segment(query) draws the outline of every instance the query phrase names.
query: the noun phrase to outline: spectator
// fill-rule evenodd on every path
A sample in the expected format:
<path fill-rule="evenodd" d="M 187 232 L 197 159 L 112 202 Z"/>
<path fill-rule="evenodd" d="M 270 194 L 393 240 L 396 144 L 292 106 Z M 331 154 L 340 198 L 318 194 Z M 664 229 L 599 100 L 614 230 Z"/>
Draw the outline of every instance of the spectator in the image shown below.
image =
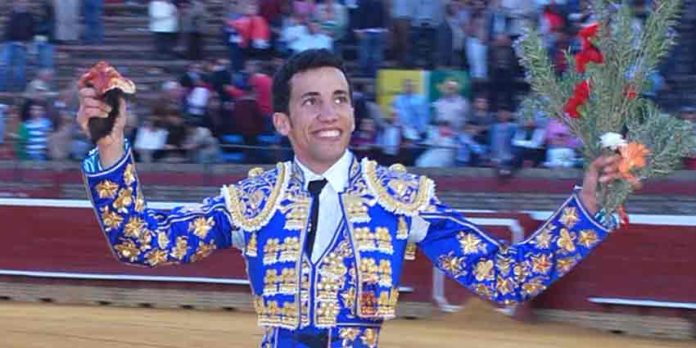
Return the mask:
<path fill-rule="evenodd" d="M 74 43 L 78 41 L 80 36 L 80 0 L 53 0 L 55 12 L 56 27 L 55 40 L 62 44 Z"/>
<path fill-rule="evenodd" d="M 428 137 L 425 143 L 429 148 L 417 158 L 416 162 L 416 167 L 438 167 L 440 168 L 453 166 L 455 162 L 457 139 L 457 134 L 447 120 L 437 121 L 437 125 L 430 128 Z"/>
<path fill-rule="evenodd" d="M 437 65 L 444 67 L 463 67 L 463 62 L 464 32 L 463 28 L 465 23 L 460 13 L 460 2 L 449 2 L 445 8 L 445 18 L 437 28 Z"/>
<path fill-rule="evenodd" d="M 492 125 L 495 121 L 495 118 L 489 110 L 489 105 L 488 100 L 484 95 L 480 95 L 474 98 L 474 104 L 470 122 L 475 131 L 473 137 L 476 142 L 482 144 L 488 144 L 490 139 L 489 130 Z"/>
<path fill-rule="evenodd" d="M 207 80 L 206 74 L 203 67 L 203 64 L 199 62 L 191 62 L 188 66 L 186 71 L 179 80 L 180 85 L 188 90 L 188 93 L 199 84 Z"/>
<path fill-rule="evenodd" d="M 508 14 L 510 19 L 508 33 L 512 36 L 513 41 L 523 34 L 525 28 L 529 28 L 536 27 L 538 18 L 538 11 L 536 3 L 536 0 L 501 0 L 501 8 L 505 10 Z"/>
<path fill-rule="evenodd" d="M 516 130 L 516 126 L 514 122 L 512 113 L 508 107 L 504 106 L 497 111 L 497 122 L 492 125 L 490 131 L 490 158 L 492 163 L 501 175 L 507 175 L 511 174 L 511 169 L 513 164 L 514 156 L 512 145 L 512 141 Z"/>
<path fill-rule="evenodd" d="M 544 149 L 545 133 L 545 129 L 539 126 L 536 120 L 530 119 L 525 121 L 523 127 L 518 128 L 512 140 L 513 150 L 515 154 L 515 162 L 514 166 L 517 168 L 522 167 L 535 167 L 543 162 L 545 153 Z"/>
<path fill-rule="evenodd" d="M 436 122 L 447 122 L 455 132 L 461 131 L 463 126 L 467 121 L 470 106 L 468 101 L 460 95 L 460 86 L 458 82 L 454 80 L 448 80 L 443 84 L 442 91 L 442 95 L 438 100 L 433 103 L 435 113 L 434 118 Z"/>
<path fill-rule="evenodd" d="M 271 27 L 278 27 L 281 25 L 283 9 L 284 5 L 288 3 L 286 0 L 259 0 L 259 15 L 262 16 Z"/>
<path fill-rule="evenodd" d="M 257 102 L 265 123 L 264 131 L 273 133 L 272 114 L 272 77 L 262 71 L 261 64 L 259 61 L 247 61 L 245 65 L 244 78 L 240 88 L 235 86 L 230 85 L 226 87 L 226 93 L 234 99 L 241 98 L 246 94 L 245 90 L 245 86 L 249 86 L 256 97 Z"/>
<path fill-rule="evenodd" d="M 351 138 L 351 147 L 357 158 L 361 158 L 365 157 L 370 158 L 374 158 L 374 152 L 377 140 L 377 128 L 375 120 L 368 117 L 362 119 L 356 131 Z"/>
<path fill-rule="evenodd" d="M 324 49 L 333 50 L 333 40 L 330 36 L 323 32 L 318 23 L 312 20 L 307 26 L 308 30 L 300 34 L 299 38 L 295 44 L 293 53 L 297 53 L 311 49 Z"/>
<path fill-rule="evenodd" d="M 164 149 L 168 135 L 167 131 L 153 121 L 153 118 L 147 118 L 138 129 L 136 135 L 135 142 L 133 147 L 141 162 L 150 163 L 154 160 L 156 155 L 159 155 L 160 151 Z"/>
<path fill-rule="evenodd" d="M 386 122 L 380 133 L 378 131 L 377 144 L 382 150 L 380 163 L 384 163 L 386 165 L 392 164 L 398 162 L 402 144 L 402 129 L 401 122 L 399 119 L 398 113 L 395 108 L 391 108 L 390 113 L 390 117 L 386 119 Z"/>
<path fill-rule="evenodd" d="M 348 24 L 348 16 L 346 7 L 335 0 L 326 0 L 316 6 L 314 17 L 318 22 L 322 32 L 328 35 L 331 39 L 333 43 L 333 49 L 334 53 L 340 56 L 342 54 L 341 43 L 345 36 Z"/>
<path fill-rule="evenodd" d="M 12 9 L 6 21 L 5 34 L 5 43 L 0 62 L 0 91 L 21 91 L 25 88 L 26 82 L 26 78 L 27 48 L 34 36 L 34 30 L 35 26 L 34 17 L 29 11 L 26 0 L 18 0 L 13 2 Z"/>
<path fill-rule="evenodd" d="M 549 168 L 567 167 L 574 167 L 577 163 L 575 149 L 579 144 L 579 141 L 573 135 L 566 125 L 560 121 L 555 119 L 550 119 L 547 124 L 546 131 L 546 137 L 545 141 L 547 145 L 546 158 L 544 165 Z"/>
<path fill-rule="evenodd" d="M 47 140 L 52 128 L 52 123 L 49 117 L 45 104 L 36 102 L 29 102 L 25 109 L 27 113 L 23 117 L 24 121 L 21 126 L 19 131 L 20 143 L 22 147 L 22 154 L 20 158 L 31 160 L 40 161 L 47 159 Z"/>
<path fill-rule="evenodd" d="M 37 56 L 38 67 L 45 69 L 53 69 L 54 65 L 54 53 L 55 33 L 55 17 L 54 8 L 51 0 L 42 0 L 38 15 L 34 35 L 34 44 Z"/>
<path fill-rule="evenodd" d="M 191 0 L 191 2 L 184 2 L 182 5 L 182 15 L 181 32 L 185 35 L 186 45 L 186 58 L 190 60 L 199 60 L 203 58 L 204 43 L 203 41 L 205 21 L 208 16 L 206 12 L 205 5 L 201 0 Z"/>
<path fill-rule="evenodd" d="M 49 156 L 51 160 L 62 161 L 69 159 L 72 147 L 73 135 L 75 132 L 75 124 L 72 115 L 64 110 L 58 113 L 60 115 L 58 124 L 56 128 L 48 137 L 47 141 Z"/>
<path fill-rule="evenodd" d="M 53 83 L 54 75 L 54 71 L 51 69 L 42 69 L 37 72 L 36 78 L 29 83 L 24 93 L 27 98 L 48 101 L 58 96 L 59 93 L 55 90 Z"/>
<path fill-rule="evenodd" d="M 490 89 L 492 109 L 498 109 L 500 105 L 512 106 L 514 103 L 514 96 L 515 92 L 514 88 L 514 80 L 516 64 L 516 58 L 511 39 L 508 34 L 499 34 L 495 39 L 489 48 L 491 60 L 489 65 L 491 78 Z"/>
<path fill-rule="evenodd" d="M 188 94 L 186 98 L 186 112 L 187 122 L 192 125 L 200 125 L 205 124 L 209 121 L 206 119 L 209 100 L 212 95 L 211 91 L 203 80 L 196 80 L 194 86 Z"/>
<path fill-rule="evenodd" d="M 390 10 L 392 29 L 392 53 L 394 58 L 398 60 L 401 67 L 405 67 L 409 64 L 410 44 L 410 35 L 409 31 L 411 26 L 411 22 L 413 17 L 413 8 L 414 2 L 411 0 L 392 0 L 390 4 Z"/>
<path fill-rule="evenodd" d="M 189 128 L 189 133 L 185 143 L 185 147 L 188 151 L 194 163 L 215 163 L 219 161 L 220 153 L 219 142 L 211 133 L 210 129 L 201 126 Z"/>
<path fill-rule="evenodd" d="M 293 52 L 298 52 L 301 48 L 300 46 L 301 38 L 308 34 L 308 28 L 298 15 L 293 14 L 284 25 L 281 34 L 279 48 L 281 55 L 285 56 L 289 55 Z"/>
<path fill-rule="evenodd" d="M 232 24 L 243 16 L 241 4 L 230 1 L 229 6 L 228 13 L 225 19 L 224 32 L 226 36 L 226 43 L 229 49 L 230 67 L 233 72 L 240 70 L 243 65 L 243 53 L 240 44 L 242 40 L 240 33 L 236 30 Z"/>
<path fill-rule="evenodd" d="M 293 0 L 293 12 L 303 21 L 310 21 L 312 16 L 315 12 L 315 6 L 316 8 L 315 0 Z"/>
<path fill-rule="evenodd" d="M 470 68 L 470 76 L 474 79 L 487 79 L 488 75 L 487 54 L 487 47 L 489 35 L 489 16 L 483 0 L 474 0 L 471 13 L 470 18 L 466 25 L 466 50 L 468 65 Z"/>
<path fill-rule="evenodd" d="M 167 132 L 167 136 L 164 148 L 166 150 L 162 156 L 164 161 L 169 162 L 181 162 L 185 161 L 186 154 L 185 143 L 188 131 L 183 116 L 176 110 L 171 110 L 165 117 L 164 122 L 164 126 Z"/>
<path fill-rule="evenodd" d="M 231 117 L 231 124 L 226 128 L 233 133 L 239 134 L 243 137 L 245 146 L 254 146 L 258 145 L 258 136 L 265 131 L 265 118 L 256 100 L 256 96 L 251 86 L 247 85 L 244 89 L 244 94 L 239 98 L 235 102 Z M 248 147 L 245 151 L 245 158 L 252 164 L 256 156 L 257 149 Z"/>
<path fill-rule="evenodd" d="M 103 13 L 103 0 L 84 0 L 83 14 L 85 22 L 84 39 L 87 44 L 103 44 L 103 21 L 102 17 Z"/>
<path fill-rule="evenodd" d="M 444 7 L 443 0 L 421 0 L 416 1 L 412 9 L 413 17 L 411 21 L 411 41 L 414 45 L 410 52 L 412 56 L 411 61 L 418 66 L 417 58 L 424 58 L 424 63 L 422 66 L 430 70 L 434 69 L 436 56 L 438 52 L 436 45 L 438 28 L 444 20 Z"/>
<path fill-rule="evenodd" d="M 383 62 L 384 46 L 387 20 L 384 6 L 380 0 L 363 0 L 358 3 L 357 23 L 355 32 L 358 39 L 359 45 L 358 56 L 360 71 L 363 75 L 370 77 L 375 77 L 378 69 L 380 68 Z"/>
<path fill-rule="evenodd" d="M 398 116 L 403 133 L 404 138 L 410 141 L 419 141 L 423 139 L 428 129 L 429 120 L 428 109 L 428 104 L 425 97 L 415 91 L 413 81 L 406 78 L 403 82 L 403 88 L 402 93 L 396 96 L 393 102 L 394 110 Z"/>
<path fill-rule="evenodd" d="M 236 60 L 233 63 L 233 71 L 238 71 L 243 68 L 244 62 L 247 58 L 267 58 L 267 52 L 270 47 L 271 34 L 269 25 L 263 17 L 258 14 L 258 7 L 255 2 L 250 2 L 243 6 L 240 18 L 232 20 L 228 20 L 227 25 L 229 31 L 236 34 L 234 48 L 239 51 L 233 54 Z"/>
<path fill-rule="evenodd" d="M 460 166 L 478 166 L 484 164 L 485 160 L 485 154 L 487 149 L 485 143 L 478 142 L 476 139 L 478 132 L 478 126 L 470 122 L 468 122 L 464 127 L 463 131 L 457 136 L 457 152 L 455 162 Z"/>
<path fill-rule="evenodd" d="M 173 50 L 177 43 L 177 37 L 179 30 L 179 15 L 178 10 L 172 0 L 154 0 L 149 3 L 148 10 L 150 20 L 149 28 L 153 35 L 155 42 L 155 49 L 157 58 L 170 58 L 175 55 Z"/>
<path fill-rule="evenodd" d="M 21 118 L 17 107 L 0 104 L 0 128 L 3 128 L 0 137 L 0 158 L 7 159 L 15 158 L 15 154 L 19 153 L 17 146 L 19 138 L 19 130 L 21 126 Z"/>

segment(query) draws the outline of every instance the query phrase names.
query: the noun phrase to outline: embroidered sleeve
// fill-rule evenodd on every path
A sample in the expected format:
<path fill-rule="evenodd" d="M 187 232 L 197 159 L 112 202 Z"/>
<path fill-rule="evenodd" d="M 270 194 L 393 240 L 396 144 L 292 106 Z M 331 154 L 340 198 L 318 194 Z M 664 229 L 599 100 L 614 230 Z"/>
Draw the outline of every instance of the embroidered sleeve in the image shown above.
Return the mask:
<path fill-rule="evenodd" d="M 231 220 L 222 195 L 206 199 L 202 204 L 190 207 L 180 207 L 169 210 L 148 209 L 135 168 L 133 158 L 128 146 L 124 157 L 109 169 L 100 168 L 98 157 L 93 152 L 83 163 L 84 180 L 99 223 L 115 256 L 123 262 L 154 267 L 160 265 L 194 262 L 203 258 L 216 249 L 229 247 L 240 243 L 235 235 Z"/>
<path fill-rule="evenodd" d="M 576 191 L 542 226 L 527 239 L 517 244 L 507 245 L 496 240 L 468 221 L 459 213 L 443 205 L 434 199 L 431 206 L 420 215 L 429 223 L 428 233 L 419 245 L 432 262 L 449 276 L 482 297 L 501 304 L 512 304 L 530 299 L 544 290 L 551 284 L 567 273 L 593 250 L 602 241 L 608 237 L 610 231 L 594 219 L 582 205 Z"/>

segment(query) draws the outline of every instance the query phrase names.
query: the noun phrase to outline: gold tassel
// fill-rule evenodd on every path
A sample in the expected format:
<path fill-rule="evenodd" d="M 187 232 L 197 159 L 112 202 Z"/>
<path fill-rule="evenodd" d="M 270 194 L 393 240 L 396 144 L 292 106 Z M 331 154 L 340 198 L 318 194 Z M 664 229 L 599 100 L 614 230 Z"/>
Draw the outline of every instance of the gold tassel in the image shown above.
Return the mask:
<path fill-rule="evenodd" d="M 416 256 L 416 244 L 414 243 L 408 243 L 406 248 L 405 255 L 405 260 L 411 261 L 415 260 Z"/>
<path fill-rule="evenodd" d="M 404 240 L 408 238 L 409 231 L 408 230 L 407 224 L 404 217 L 400 215 L 398 222 L 398 224 L 396 238 L 400 240 Z"/>
<path fill-rule="evenodd" d="M 251 257 L 255 257 L 258 255 L 257 250 L 257 242 L 256 233 L 252 231 L 251 237 L 246 247 L 246 253 L 245 251 L 246 256 Z"/>

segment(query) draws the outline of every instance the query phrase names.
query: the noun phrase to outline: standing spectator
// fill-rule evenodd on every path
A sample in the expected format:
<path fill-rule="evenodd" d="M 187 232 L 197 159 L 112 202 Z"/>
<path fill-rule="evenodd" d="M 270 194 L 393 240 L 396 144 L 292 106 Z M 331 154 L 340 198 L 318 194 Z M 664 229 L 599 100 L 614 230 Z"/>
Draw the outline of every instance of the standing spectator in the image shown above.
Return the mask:
<path fill-rule="evenodd" d="M 467 59 L 471 77 L 478 80 L 487 79 L 488 75 L 487 54 L 489 19 L 485 4 L 482 0 L 474 0 L 471 14 L 469 20 L 466 25 L 466 49 Z"/>
<path fill-rule="evenodd" d="M 511 174 L 511 168 L 513 164 L 514 156 L 512 145 L 512 140 L 516 131 L 516 126 L 513 120 L 512 113 L 508 107 L 502 107 L 498 110 L 497 117 L 497 122 L 492 125 L 490 131 L 490 155 L 492 163 L 501 175 L 507 175 Z"/>
<path fill-rule="evenodd" d="M 464 32 L 463 27 L 465 23 L 460 13 L 459 2 L 450 2 L 445 7 L 445 18 L 437 28 L 437 65 L 445 67 L 462 67 L 464 40 Z"/>
<path fill-rule="evenodd" d="M 174 56 L 173 48 L 176 46 L 177 36 L 179 29 L 179 17 L 178 10 L 172 0 L 154 0 L 149 3 L 148 11 L 150 20 L 149 28 L 153 35 L 156 51 L 158 58 L 170 57 Z"/>
<path fill-rule="evenodd" d="M 429 126 L 428 104 L 423 94 L 416 93 L 413 81 L 409 79 L 405 79 L 403 83 L 403 88 L 402 93 L 396 96 L 393 102 L 394 110 L 398 116 L 403 133 L 404 139 L 411 141 L 421 141 L 425 136 Z"/>
<path fill-rule="evenodd" d="M 460 95 L 460 87 L 458 82 L 453 80 L 449 80 L 444 83 L 443 89 L 443 95 L 436 101 L 433 104 L 435 112 L 434 119 L 437 122 L 447 122 L 456 133 L 462 130 L 463 126 L 467 121 L 470 106 L 468 101 Z"/>
<path fill-rule="evenodd" d="M 203 56 L 204 44 L 203 40 L 204 32 L 204 27 L 207 16 L 205 5 L 201 0 L 193 0 L 190 2 L 184 2 L 182 5 L 182 33 L 184 34 L 186 42 L 186 58 L 190 60 L 200 60 Z"/>
<path fill-rule="evenodd" d="M 78 41 L 80 36 L 80 0 L 53 0 L 55 13 L 56 25 L 55 39 L 61 44 L 74 43 Z"/>
<path fill-rule="evenodd" d="M 38 68 L 51 69 L 54 67 L 54 54 L 55 32 L 55 14 L 53 5 L 51 0 L 42 0 L 37 19 L 35 30 L 34 43 L 37 56 Z"/>
<path fill-rule="evenodd" d="M 318 22 L 322 31 L 329 36 L 330 36 L 333 42 L 333 52 L 341 57 L 342 53 L 341 43 L 345 36 L 348 24 L 348 16 L 346 7 L 335 0 L 324 0 L 324 2 L 316 6 L 314 17 Z"/>
<path fill-rule="evenodd" d="M 85 21 L 85 30 L 83 30 L 85 42 L 89 44 L 102 44 L 104 32 L 103 31 L 103 0 L 84 0 L 83 14 Z"/>
<path fill-rule="evenodd" d="M 385 36 L 387 21 L 386 15 L 383 3 L 379 0 L 364 0 L 359 2 L 357 18 L 357 28 L 355 32 L 359 42 L 358 61 L 359 59 L 360 72 L 364 75 L 370 77 L 375 77 L 378 70 L 383 62 Z"/>
<path fill-rule="evenodd" d="M 207 113 L 209 101 L 212 96 L 211 90 L 207 86 L 204 81 L 199 79 L 194 82 L 194 87 L 191 89 L 186 98 L 186 115 L 188 123 L 192 125 L 204 125 L 209 124 L 209 120 L 207 118 Z"/>
<path fill-rule="evenodd" d="M 515 90 L 514 81 L 516 63 L 516 58 L 511 39 L 509 35 L 505 34 L 499 34 L 495 39 L 489 48 L 490 52 L 490 68 L 491 80 L 489 94 L 491 97 L 491 103 L 494 110 L 499 108 L 500 105 L 513 106 Z"/>
<path fill-rule="evenodd" d="M 0 62 L 0 91 L 20 91 L 25 88 L 26 80 L 26 76 L 27 48 L 34 36 L 34 27 L 35 29 L 34 17 L 29 11 L 26 0 L 18 0 L 13 3 L 12 9 L 6 22 L 5 33 L 5 43 Z"/>
<path fill-rule="evenodd" d="M 411 0 L 392 0 L 390 4 L 390 10 L 392 29 L 392 53 L 394 58 L 398 60 L 401 67 L 406 67 L 408 64 L 408 57 L 410 53 L 410 37 L 409 32 L 413 15 L 413 9 L 414 2 Z"/>
<path fill-rule="evenodd" d="M 413 14 L 411 24 L 411 42 L 415 45 L 410 52 L 412 56 L 411 61 L 418 66 L 417 59 L 420 57 L 425 59 L 423 66 L 427 69 L 432 70 L 435 66 L 435 57 L 437 53 L 437 49 L 436 45 L 438 28 L 445 18 L 443 13 L 444 5 L 442 0 L 416 0 L 412 10 Z"/>
<path fill-rule="evenodd" d="M 228 4 L 229 6 L 227 15 L 225 18 L 225 23 L 223 29 L 226 39 L 226 43 L 229 49 L 230 69 L 234 72 L 239 71 L 243 65 L 243 57 L 240 45 L 242 39 L 240 33 L 236 30 L 232 24 L 237 20 L 243 16 L 241 4 L 231 0 Z"/>
<path fill-rule="evenodd" d="M 31 160 L 41 161 L 47 159 L 47 146 L 48 136 L 52 129 L 52 123 L 49 117 L 45 104 L 34 102 L 29 102 L 25 110 L 28 113 L 23 116 L 24 121 L 21 126 L 19 131 L 20 137 L 20 143 L 22 146 L 23 153 L 20 158 Z"/>
<path fill-rule="evenodd" d="M 235 102 L 231 117 L 231 126 L 233 132 L 242 136 L 244 140 L 244 144 L 248 146 L 254 146 L 258 145 L 258 136 L 265 131 L 265 121 L 264 116 L 256 100 L 256 96 L 251 86 L 247 85 L 244 89 L 244 94 L 239 98 Z M 256 157 L 256 153 L 257 149 L 253 148 L 246 148 L 244 152 L 246 160 L 250 163 L 253 163 Z"/>
<path fill-rule="evenodd" d="M 239 51 L 232 55 L 237 60 L 233 62 L 233 73 L 242 69 L 246 59 L 258 57 L 262 58 L 267 56 L 270 45 L 271 34 L 269 25 L 263 17 L 258 14 L 258 7 L 254 2 L 250 2 L 242 7 L 241 17 L 236 19 L 227 21 L 227 25 L 229 32 L 236 33 L 235 40 L 235 44 L 232 48 Z"/>

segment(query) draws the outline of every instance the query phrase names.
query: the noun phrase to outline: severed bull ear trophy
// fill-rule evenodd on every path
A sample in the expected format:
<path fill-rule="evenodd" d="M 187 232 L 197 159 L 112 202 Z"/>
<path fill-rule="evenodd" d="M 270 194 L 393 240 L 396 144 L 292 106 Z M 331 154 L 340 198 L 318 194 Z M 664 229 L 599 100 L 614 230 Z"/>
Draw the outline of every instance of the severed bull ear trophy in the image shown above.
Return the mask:
<path fill-rule="evenodd" d="M 112 108 L 107 118 L 90 118 L 88 125 L 91 140 L 96 143 L 100 139 L 110 134 L 114 126 L 117 117 L 120 111 L 120 99 L 133 97 L 136 91 L 135 84 L 130 80 L 125 78 L 113 67 L 106 62 L 100 61 L 81 77 L 78 83 L 79 88 L 89 87 L 94 88 L 98 97 Z"/>

